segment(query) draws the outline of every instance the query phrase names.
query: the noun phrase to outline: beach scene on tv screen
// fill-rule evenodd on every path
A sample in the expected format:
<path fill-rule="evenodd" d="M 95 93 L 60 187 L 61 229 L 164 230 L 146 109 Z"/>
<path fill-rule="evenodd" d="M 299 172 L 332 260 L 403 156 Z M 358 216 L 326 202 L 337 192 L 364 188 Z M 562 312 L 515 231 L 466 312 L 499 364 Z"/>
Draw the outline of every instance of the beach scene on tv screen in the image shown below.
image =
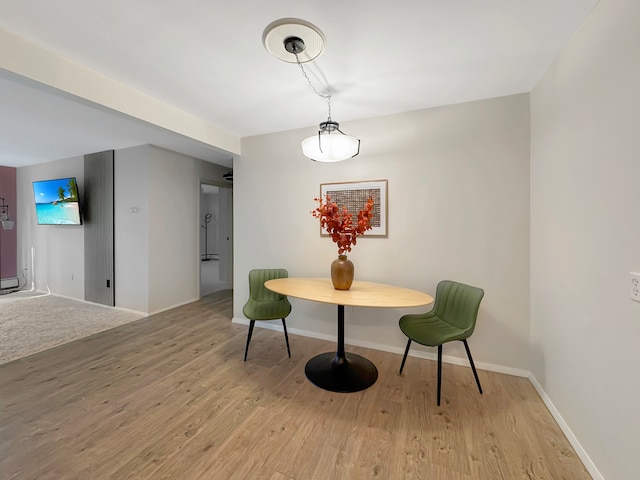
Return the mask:
<path fill-rule="evenodd" d="M 60 179 L 35 182 L 33 184 L 38 224 L 80 224 L 80 217 L 77 184 L 75 178 Z"/>

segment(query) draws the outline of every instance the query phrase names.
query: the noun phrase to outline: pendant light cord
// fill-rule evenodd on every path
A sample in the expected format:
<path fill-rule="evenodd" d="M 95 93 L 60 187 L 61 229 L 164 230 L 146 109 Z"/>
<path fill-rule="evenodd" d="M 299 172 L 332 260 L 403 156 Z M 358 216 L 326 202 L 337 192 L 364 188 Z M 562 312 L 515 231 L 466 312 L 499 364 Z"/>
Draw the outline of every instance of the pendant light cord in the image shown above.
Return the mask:
<path fill-rule="evenodd" d="M 303 76 L 313 91 L 320 97 L 327 100 L 328 108 L 328 120 L 331 121 L 331 98 L 332 94 L 330 88 L 329 89 L 328 93 L 324 94 L 319 92 L 315 87 L 308 76 L 302 64 L 299 59 L 297 52 L 295 51 L 291 52 L 295 55 L 297 65 L 298 65 L 301 71 Z"/>

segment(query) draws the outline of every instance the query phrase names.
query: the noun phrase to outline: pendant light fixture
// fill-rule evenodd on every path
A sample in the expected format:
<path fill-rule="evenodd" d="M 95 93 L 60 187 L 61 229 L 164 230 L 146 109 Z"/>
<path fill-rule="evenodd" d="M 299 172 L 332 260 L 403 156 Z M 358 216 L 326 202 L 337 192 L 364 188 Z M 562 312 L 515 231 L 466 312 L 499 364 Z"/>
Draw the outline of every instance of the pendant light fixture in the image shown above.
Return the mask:
<path fill-rule="evenodd" d="M 341 131 L 338 122 L 331 120 L 331 89 L 326 93 L 319 92 L 314 86 L 303 67 L 303 63 L 313 60 L 321 54 L 324 47 L 324 36 L 320 30 L 308 22 L 297 19 L 283 19 L 272 23 L 265 30 L 263 37 L 263 42 L 267 51 L 281 60 L 298 65 L 304 77 L 314 92 L 320 97 L 327 100 L 328 110 L 328 120 L 319 124 L 318 134 L 307 138 L 302 141 L 302 150 L 304 155 L 312 160 L 320 162 L 338 162 L 354 157 L 360 153 L 360 140 Z"/>
<path fill-rule="evenodd" d="M 338 122 L 332 120 L 331 115 L 331 93 L 327 93 L 326 97 L 328 105 L 328 120 L 319 124 L 319 130 L 317 136 L 312 136 L 307 138 L 302 141 L 302 149 L 305 156 L 315 161 L 326 162 L 336 162 L 345 160 L 354 157 L 359 154 L 360 146 L 360 140 L 352 136 L 347 135 L 340 130 Z"/>

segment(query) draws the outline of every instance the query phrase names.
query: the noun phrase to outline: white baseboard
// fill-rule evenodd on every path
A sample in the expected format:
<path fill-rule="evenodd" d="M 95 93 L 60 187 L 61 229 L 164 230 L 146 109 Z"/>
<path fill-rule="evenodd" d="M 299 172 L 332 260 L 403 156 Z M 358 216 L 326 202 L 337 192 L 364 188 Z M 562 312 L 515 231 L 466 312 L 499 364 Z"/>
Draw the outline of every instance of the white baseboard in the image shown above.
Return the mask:
<path fill-rule="evenodd" d="M 0 279 L 0 289 L 7 289 L 18 288 L 19 284 L 19 281 L 17 277 L 12 277 L 14 278 L 6 278 Z"/>
<path fill-rule="evenodd" d="M 587 470 L 594 480 L 604 480 L 604 478 L 586 452 L 553 403 L 537 380 L 533 374 L 530 374 L 528 378 L 540 396 L 557 423 L 574 449 Z"/>
<path fill-rule="evenodd" d="M 129 313 L 142 316 L 143 317 L 147 317 L 151 314 L 149 314 L 145 312 L 134 310 L 116 306 L 112 307 L 108 307 L 122 312 L 125 313 Z"/>
<path fill-rule="evenodd" d="M 49 295 L 67 299 L 83 303 L 106 308 L 117 310 L 122 312 L 135 314 L 144 317 L 150 316 L 151 314 L 145 312 L 129 309 L 124 308 L 116 306 L 111 306 L 89 301 L 83 299 L 65 295 L 51 293 L 50 291 L 48 292 L 41 292 L 45 295 Z M 191 303 L 191 301 L 185 303 Z M 168 308 L 174 308 L 173 306 Z"/>
<path fill-rule="evenodd" d="M 188 300 L 152 311 L 153 312 L 146 312 L 134 310 L 116 306 L 114 307 L 108 307 L 110 308 L 114 308 L 121 311 L 126 312 L 137 314 L 142 316 L 147 317 L 161 313 L 182 306 L 195 302 L 199 300 L 199 298 L 193 298 Z"/>
<path fill-rule="evenodd" d="M 527 378 L 531 375 L 531 371 L 482 362 L 474 362 L 477 368 L 484 370 Z M 347 345 L 373 349 L 403 355 L 404 353 L 404 348 L 364 341 L 356 340 L 345 337 L 345 344 Z M 294 334 L 327 341 L 336 342 L 338 338 L 334 335 L 328 335 L 306 330 L 294 328 L 287 328 L 288 332 Z M 443 362 L 458 365 L 469 367 L 468 359 L 443 355 Z M 283 329 L 279 320 L 276 324 L 268 321 L 261 321 L 256 323 L 257 327 L 273 330 L 282 331 Z M 437 360 L 437 354 L 416 350 L 409 353 L 409 357 L 423 358 L 433 360 Z M 233 317 L 232 322 L 238 324 L 249 325 L 249 320 L 243 318 Z"/>
<path fill-rule="evenodd" d="M 482 362 L 475 362 L 477 369 L 527 378 L 533 385 L 587 470 L 594 480 L 605 480 L 584 449 L 546 393 L 530 371 L 505 366 Z M 378 350 L 403 355 L 405 349 L 371 342 L 354 341 L 345 337 L 345 344 Z M 304 330 L 288 328 L 288 332 L 294 334 L 312 338 L 335 342 L 338 337 Z M 409 356 L 428 359 L 437 361 L 437 354 L 417 350 L 410 352 Z M 469 366 L 467 359 L 443 355 L 443 362 L 458 365 Z M 257 322 L 256 327 L 281 331 L 283 330 L 281 323 Z M 238 324 L 249 325 L 248 319 L 234 317 L 231 322 Z"/>
<path fill-rule="evenodd" d="M 141 316 L 146 317 L 161 313 L 184 305 L 192 303 L 199 300 L 197 298 L 193 298 L 179 303 L 156 310 L 152 312 L 146 312 L 134 310 L 116 306 L 110 306 L 92 302 L 77 298 L 56 294 L 51 294 L 53 295 L 68 299 L 90 304 L 118 310 L 124 312 L 136 314 Z"/>
<path fill-rule="evenodd" d="M 527 370 L 525 370 L 482 362 L 474 362 L 477 368 L 484 370 L 527 378 L 532 374 Z M 404 348 L 364 341 L 356 340 L 345 337 L 345 344 L 403 355 L 404 353 Z M 288 328 L 288 332 L 294 334 L 312 338 L 335 342 L 337 341 L 337 337 L 333 335 L 320 334 L 316 332 L 294 328 Z M 443 355 L 443 362 L 458 365 L 470 367 L 467 359 Z M 409 353 L 409 357 L 423 358 L 433 360 L 437 360 L 437 354 L 416 350 Z M 283 329 L 281 323 L 271 323 L 267 321 L 256 322 L 257 327 L 273 330 L 282 331 Z M 249 325 L 249 320 L 243 318 L 233 317 L 232 322 L 238 324 Z"/>
<path fill-rule="evenodd" d="M 337 337 L 335 336 L 322 334 L 288 327 L 287 329 L 288 333 L 318 339 L 335 342 Z M 262 321 L 256 322 L 255 326 L 259 328 L 270 329 L 268 330 L 284 331 L 280 320 L 275 320 L 273 321 Z M 233 323 L 249 326 L 250 321 L 243 318 L 233 317 L 232 322 Z M 278 322 L 276 323 L 270 323 L 272 322 Z"/>
<path fill-rule="evenodd" d="M 152 311 L 153 312 L 146 313 L 143 315 L 150 316 L 155 315 L 175 308 L 195 302 L 199 300 L 199 298 L 192 298 L 192 299 L 181 302 L 178 303 L 170 306 L 164 307 L 160 309 Z"/>

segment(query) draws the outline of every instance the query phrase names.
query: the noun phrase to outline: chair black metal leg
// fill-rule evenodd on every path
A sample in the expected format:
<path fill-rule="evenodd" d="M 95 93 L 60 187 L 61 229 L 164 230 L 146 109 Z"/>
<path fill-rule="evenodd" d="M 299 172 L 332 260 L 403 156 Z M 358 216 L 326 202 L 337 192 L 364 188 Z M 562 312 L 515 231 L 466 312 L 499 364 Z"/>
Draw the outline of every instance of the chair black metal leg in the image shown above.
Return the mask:
<path fill-rule="evenodd" d="M 244 357 L 244 361 L 246 361 L 247 357 L 248 350 L 254 327 L 256 321 L 252 320 L 250 322 L 248 333 L 245 350 Z"/>
<path fill-rule="evenodd" d="M 407 344 L 403 358 L 399 372 L 399 374 L 403 374 L 402 373 L 406 360 L 412 341 L 413 340 L 409 339 Z"/>
<path fill-rule="evenodd" d="M 289 343 L 286 325 L 285 318 L 282 318 L 282 322 L 284 330 L 285 339 L 286 341 L 286 345 L 289 359 L 290 358 L 291 358 Z"/>
<path fill-rule="evenodd" d="M 483 393 L 479 379 L 469 348 L 466 339 L 465 339 L 461 341 L 463 341 L 472 370 L 480 393 L 481 394 Z"/>
<path fill-rule="evenodd" d="M 440 406 L 441 396 L 441 384 L 442 362 L 442 345 L 438 345 L 438 352 L 437 375 L 437 406 Z"/>

